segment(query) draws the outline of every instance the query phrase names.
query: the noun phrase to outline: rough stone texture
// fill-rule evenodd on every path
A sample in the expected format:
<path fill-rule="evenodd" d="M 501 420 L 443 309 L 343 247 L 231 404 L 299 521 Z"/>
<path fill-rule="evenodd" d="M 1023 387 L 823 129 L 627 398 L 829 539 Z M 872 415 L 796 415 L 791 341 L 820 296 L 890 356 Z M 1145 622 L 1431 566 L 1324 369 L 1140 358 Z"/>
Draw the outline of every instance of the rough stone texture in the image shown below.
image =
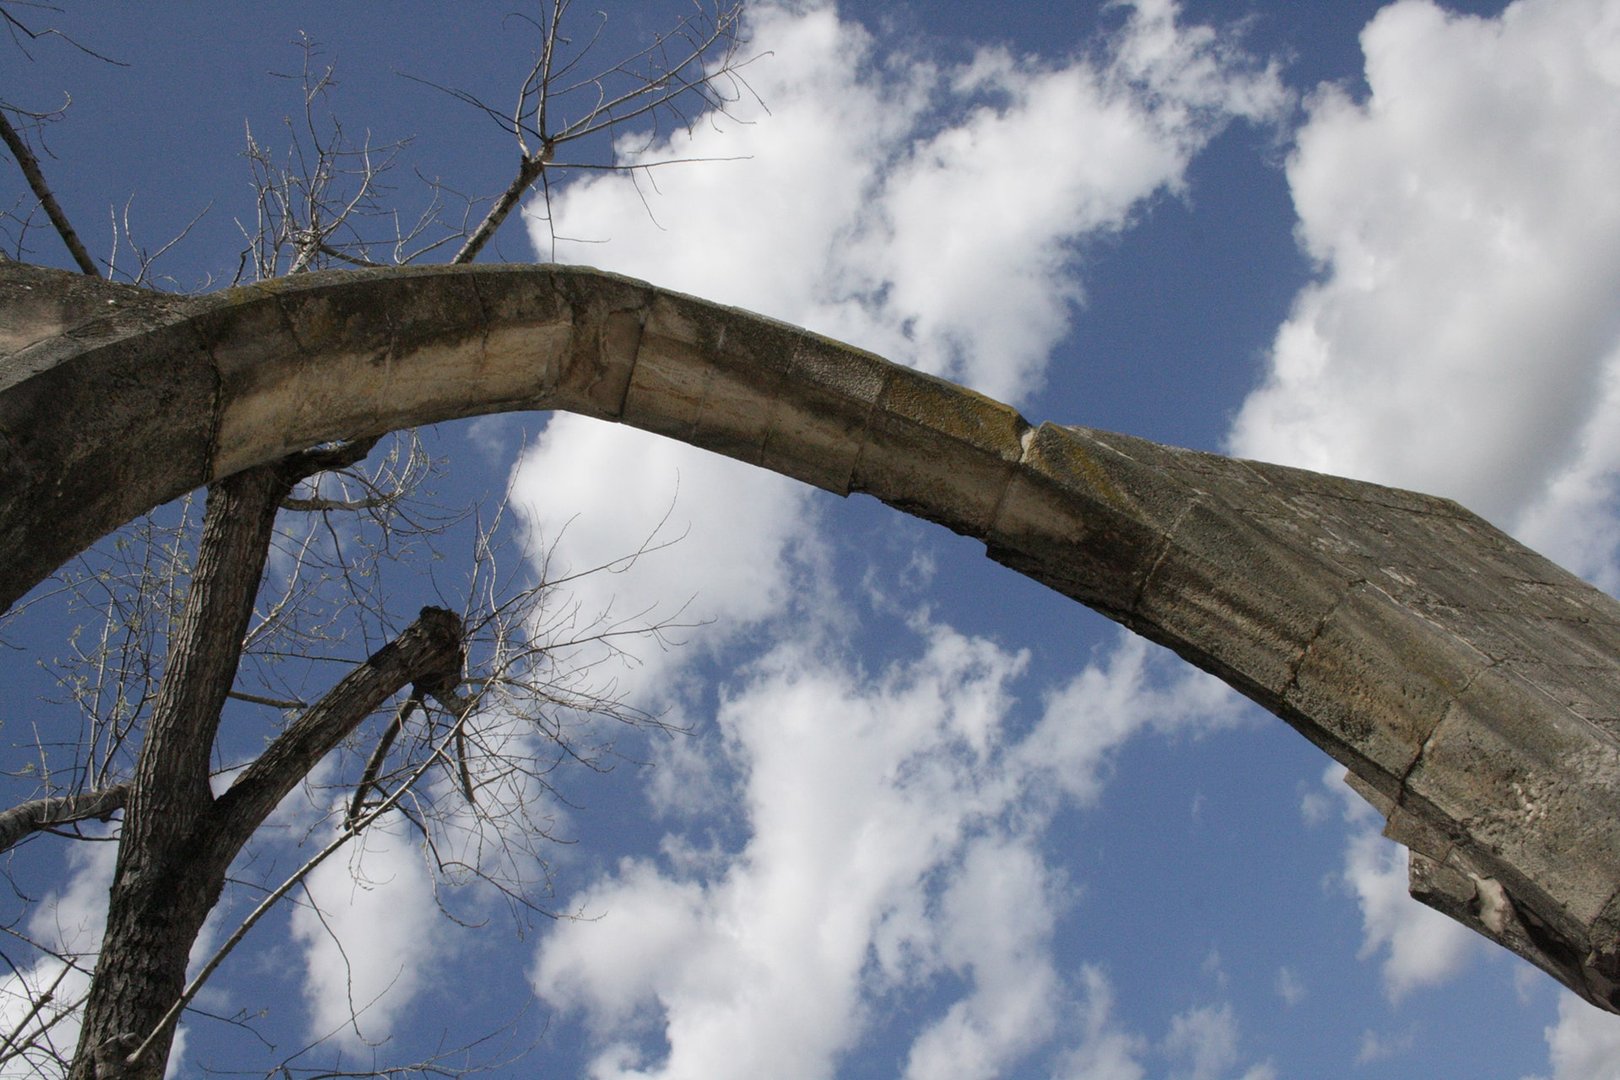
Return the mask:
<path fill-rule="evenodd" d="M 319 442 L 503 409 L 565 409 L 653 430 L 845 494 L 860 492 L 984 541 L 992 557 L 1166 645 L 1272 710 L 1353 771 L 1353 785 L 1387 816 L 1389 835 L 1411 847 L 1413 895 L 1536 963 L 1601 1008 L 1620 1007 L 1620 605 L 1446 500 L 1306 472 L 1167 447 L 1125 436 L 1051 424 L 1032 428 L 1012 409 L 956 386 L 777 322 L 586 269 L 505 267 L 315 274 L 183 301 L 8 262 L 0 266 L 0 602 L 7 607 L 74 553 L 135 514 L 218 477 Z"/>

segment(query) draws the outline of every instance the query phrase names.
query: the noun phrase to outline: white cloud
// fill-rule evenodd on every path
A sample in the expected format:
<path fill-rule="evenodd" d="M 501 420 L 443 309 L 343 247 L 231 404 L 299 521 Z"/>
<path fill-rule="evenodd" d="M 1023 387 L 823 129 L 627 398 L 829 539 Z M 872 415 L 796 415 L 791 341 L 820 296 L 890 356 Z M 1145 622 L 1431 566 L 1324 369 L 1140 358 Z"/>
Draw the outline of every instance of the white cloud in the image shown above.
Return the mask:
<path fill-rule="evenodd" d="M 734 808 L 746 839 L 737 850 L 700 850 L 715 823 L 708 817 L 691 820 L 694 842 L 677 833 L 665 840 L 668 862 L 630 861 L 567 903 L 589 920 L 560 924 L 542 943 L 534 970 L 535 989 L 554 1007 L 579 1011 L 600 1040 L 592 1075 L 601 1076 L 829 1076 L 888 993 L 933 987 L 952 973 L 965 988 L 926 1025 L 909 1053 L 909 1076 L 995 1076 L 1057 1038 L 1057 1022 L 1074 1007 L 1088 1017 L 1086 1041 L 1068 1052 L 1073 1061 L 1103 1062 L 1125 1076 L 1138 1044 L 1106 1023 L 1107 986 L 1100 976 L 1083 978 L 1086 1005 L 1070 1006 L 1077 993 L 1057 966 L 1050 937 L 1068 886 L 1044 860 L 1039 840 L 1062 791 L 1094 799 L 1104 756 L 1134 733 L 1153 729 L 1197 730 L 1196 709 L 1214 702 L 1213 724 L 1228 722 L 1227 701 L 1185 670 L 1159 671 L 1158 652 L 1126 638 L 1076 680 L 1090 694 L 1056 695 L 1030 734 L 1013 737 L 1011 685 L 1023 673 L 1024 656 L 920 619 L 912 621 L 918 655 L 864 676 L 842 642 L 807 632 L 803 640 L 783 642 L 749 668 L 746 682 L 724 694 L 717 722 L 736 788 L 705 805 Z"/>
<path fill-rule="evenodd" d="M 1173 1016 L 1169 1031 L 1160 1048 L 1161 1052 L 1171 1063 L 1170 1080 L 1216 1080 L 1229 1074 L 1239 1061 L 1239 1031 L 1235 1013 L 1229 1003 L 1195 1007 Z M 1242 1075 L 1241 1080 L 1275 1080 L 1275 1070 L 1268 1062 L 1250 1066 Z"/>
<path fill-rule="evenodd" d="M 1049 949 L 1053 920 L 1052 873 L 1035 850 L 992 835 L 973 841 L 943 899 L 941 913 L 940 958 L 951 969 L 971 973 L 973 989 L 913 1042 L 904 1075 L 912 1080 L 991 1078 L 1007 1074 L 1009 1065 L 1051 1035 L 1063 997 Z"/>
<path fill-rule="evenodd" d="M 1402 0 L 1383 9 L 1362 34 L 1370 96 L 1361 102 L 1330 86 L 1316 94 L 1288 167 L 1302 242 L 1324 271 L 1321 281 L 1303 290 L 1276 338 L 1269 377 L 1244 405 L 1229 439 L 1234 452 L 1446 494 L 1525 535 L 1584 572 L 1614 580 L 1612 543 L 1589 538 L 1609 534 L 1620 447 L 1613 434 L 1620 416 L 1620 327 L 1613 301 L 1620 279 L 1620 89 L 1620 8 L 1610 0 L 1517 0 L 1497 20 L 1450 15 L 1428 0 Z"/>
<path fill-rule="evenodd" d="M 89 987 L 89 974 L 49 955 L 0 980 L 0 1024 L 9 1039 L 15 1032 L 18 1043 L 33 1043 L 30 1049 L 0 1065 L 0 1077 L 65 1076 L 59 1062 L 71 1059 L 81 1031 L 80 1007 Z M 105 927 L 109 890 L 117 857 L 117 844 L 85 841 L 72 845 L 65 856 L 67 886 L 42 898 L 27 921 L 26 935 L 59 955 L 72 957 L 85 968 L 93 968 Z M 43 993 L 51 994 L 32 1022 L 23 1023 Z M 171 1063 L 179 1060 L 184 1048 L 178 1035 Z"/>
<path fill-rule="evenodd" d="M 715 647 L 788 609 L 797 564 L 814 555 L 816 516 L 810 490 L 774 474 L 653 435 L 573 415 L 557 415 L 515 467 L 510 498 L 541 554 L 549 558 L 548 577 L 575 575 L 605 564 L 608 568 L 565 585 L 572 623 L 560 629 L 565 637 L 589 636 L 607 630 L 628 631 L 672 620 L 685 626 L 670 631 L 667 644 L 629 634 L 586 649 L 580 663 L 593 664 L 621 649 L 635 672 L 631 686 L 651 694 L 697 654 L 670 646 L 694 639 Z M 614 668 L 601 668 L 604 677 L 623 674 Z M 654 549 L 631 559 L 645 544 Z"/>
<path fill-rule="evenodd" d="M 1275 982 L 1276 991 L 1285 1004 L 1291 1008 L 1299 1004 L 1308 995 L 1308 988 L 1297 972 L 1290 967 L 1285 966 L 1278 969 Z"/>
<path fill-rule="evenodd" d="M 1105 783 L 1112 753 L 1132 736 L 1147 728 L 1169 735 L 1180 731 L 1205 731 L 1237 722 L 1247 709 L 1242 699 L 1218 680 L 1183 663 L 1166 651 L 1128 632 L 1119 631 L 1114 648 L 1105 654 L 1101 663 L 1089 665 L 1048 698 L 1042 721 L 1017 750 L 1022 766 L 1043 777 L 1043 786 L 1084 803 L 1096 800 Z"/>
<path fill-rule="evenodd" d="M 1146 1040 L 1121 1029 L 1113 1017 L 1114 1001 L 1112 986 L 1103 972 L 1094 965 L 1085 965 L 1079 974 L 1085 990 L 1081 1012 L 1082 1041 L 1078 1047 L 1065 1055 L 1054 1070 L 1053 1077 L 1065 1080 L 1142 1080 L 1148 1074 L 1139 1060 L 1149 1048 Z"/>
<path fill-rule="evenodd" d="M 989 1011 L 975 1016 L 995 1027 L 1006 971 L 930 922 L 917 900 L 928 876 L 959 846 L 966 823 L 1005 796 L 979 788 L 970 766 L 980 759 L 976 743 L 1006 708 L 1005 684 L 1022 668 L 1022 658 L 942 629 L 932 631 L 922 657 L 863 682 L 807 645 L 785 645 L 758 663 L 750 683 L 726 697 L 718 718 L 728 751 L 744 767 L 740 800 L 750 830 L 746 846 L 709 873 L 677 878 L 635 861 L 570 903 L 598 920 L 562 923 L 544 940 L 535 969 L 536 988 L 555 1007 L 579 1007 L 597 1031 L 610 1031 L 636 1015 L 662 1027 L 669 1049 L 665 1061 L 647 1061 L 621 1042 L 607 1045 L 593 1063 L 595 1076 L 823 1076 L 862 1030 L 861 996 L 869 979 L 893 986 L 945 964 L 966 964 L 985 988 Z M 962 871 L 951 902 L 965 916 L 1011 898 L 994 896 L 983 876 Z M 1026 927 L 1040 927 L 1038 894 L 1020 915 Z M 1015 856 L 988 851 L 979 857 L 996 866 Z"/>
<path fill-rule="evenodd" d="M 1293 104 L 1292 92 L 1283 87 L 1275 61 L 1262 68 L 1243 50 L 1241 41 L 1209 26 L 1188 26 L 1180 22 L 1180 4 L 1175 0 L 1134 0 L 1124 33 L 1117 40 L 1119 72 L 1140 86 L 1148 87 L 1161 98 L 1155 104 L 1157 126 L 1185 140 L 1200 142 L 1210 127 L 1218 127 L 1229 116 L 1260 122 L 1272 120 Z"/>
<path fill-rule="evenodd" d="M 1415 1041 L 1415 1034 L 1410 1030 L 1398 1036 L 1391 1036 L 1368 1029 L 1361 1036 L 1356 1060 L 1358 1065 L 1366 1065 L 1389 1059 L 1410 1051 Z"/>
<path fill-rule="evenodd" d="M 969 383 L 993 396 L 1016 400 L 1038 386 L 1049 350 L 1064 333 L 1077 290 L 1071 264 L 1075 243 L 1119 228 L 1154 194 L 1180 189 L 1191 156 L 1235 116 L 1263 120 L 1278 115 L 1287 98 L 1274 71 L 1258 69 L 1213 29 L 1181 26 L 1173 3 L 1136 3 L 1106 56 L 1054 64 L 983 48 L 959 68 L 896 52 L 879 58 L 872 35 L 825 4 L 762 4 L 750 9 L 751 49 L 762 56 L 746 70 L 764 105 L 745 99 L 733 112 L 649 146 L 636 139 L 620 142 L 621 160 L 636 164 L 671 158 L 746 158 L 702 167 L 674 166 L 631 177 L 604 174 L 568 185 L 552 203 L 560 234 L 609 242 L 582 247 L 563 244 L 558 253 L 785 319 Z M 531 232 L 543 257 L 552 251 L 549 227 L 531 216 Z"/>
<path fill-rule="evenodd" d="M 439 917 L 428 872 L 410 829 L 392 816 L 379 820 L 352 843 L 347 858 L 332 857 L 308 874 L 305 891 L 291 894 L 298 900 L 290 919 L 292 938 L 304 950 L 305 974 L 304 992 L 313 1037 L 332 1036 L 337 1043 L 358 1050 L 386 1038 L 394 1022 L 422 986 L 424 973 L 430 969 L 438 938 L 434 931 Z"/>
<path fill-rule="evenodd" d="M 1332 802 L 1326 795 L 1317 791 L 1307 791 L 1301 795 L 1300 806 L 1301 819 L 1307 827 L 1316 827 L 1328 820 L 1332 809 Z M 1335 771 L 1340 767 L 1335 766 Z"/>
<path fill-rule="evenodd" d="M 1236 1063 L 1238 1034 L 1235 1018 L 1229 1005 L 1195 1007 L 1174 1016 L 1162 1048 L 1163 1054 L 1178 1066 L 1171 1075 L 1179 1080 L 1215 1080 Z"/>
<path fill-rule="evenodd" d="M 574 906 L 587 921 L 563 924 L 547 938 L 535 976 L 539 991 L 551 1001 L 580 1007 L 598 1033 L 616 1032 L 637 1019 L 639 1013 L 656 1007 L 661 996 L 702 995 L 703 967 L 688 958 L 725 947 L 726 942 L 709 931 L 704 922 L 709 904 L 701 881 L 664 878 L 651 863 L 626 860 L 612 878 L 576 899 Z"/>
<path fill-rule="evenodd" d="M 1560 472 L 1550 477 L 1545 491 L 1528 500 L 1512 524 L 1513 532 L 1523 541 L 1613 594 L 1620 590 L 1620 531 L 1614 528 L 1617 495 L 1616 474 L 1620 467 L 1620 429 L 1609 422 L 1620 415 L 1620 347 L 1602 358 L 1603 375 L 1597 388 L 1591 420 L 1580 430 L 1571 462 Z"/>
<path fill-rule="evenodd" d="M 1344 770 L 1333 767 L 1324 779 L 1343 797 L 1351 830 L 1347 837 L 1342 882 L 1357 898 L 1363 918 L 1363 941 L 1360 958 L 1380 957 L 1385 992 L 1394 1003 L 1415 989 L 1445 982 L 1478 954 L 1481 938 L 1460 924 L 1411 898 L 1408 891 L 1409 851 L 1380 835 L 1378 815 L 1340 780 Z"/>
<path fill-rule="evenodd" d="M 1601 1011 L 1568 992 L 1560 994 L 1557 1024 L 1546 1029 L 1552 1075 L 1550 1080 L 1620 1080 L 1620 1017 Z"/>

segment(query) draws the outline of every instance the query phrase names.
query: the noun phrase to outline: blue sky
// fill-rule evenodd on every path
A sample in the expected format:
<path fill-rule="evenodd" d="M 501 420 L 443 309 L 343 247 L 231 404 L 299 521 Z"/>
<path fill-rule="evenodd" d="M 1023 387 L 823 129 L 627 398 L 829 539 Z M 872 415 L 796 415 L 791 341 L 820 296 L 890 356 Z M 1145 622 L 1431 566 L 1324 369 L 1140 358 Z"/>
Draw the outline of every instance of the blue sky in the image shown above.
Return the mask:
<path fill-rule="evenodd" d="M 304 902 L 256 929 L 202 1002 L 214 1015 L 248 1014 L 256 1031 L 199 1016 L 187 1024 L 181 1075 L 207 1067 L 264 1070 L 323 1035 L 305 1061 L 402 1062 L 506 1024 L 490 1055 L 534 1047 L 498 1074 L 610 1077 L 1514 1078 L 1620 1077 L 1620 1023 L 1405 897 L 1405 857 L 1322 755 L 1281 724 L 1168 656 L 986 560 L 976 546 L 857 498 L 838 500 L 656 438 L 568 416 L 509 416 L 450 426 L 431 436 L 456 497 L 510 488 L 517 517 L 559 568 L 597 565 L 659 532 L 680 542 L 574 588 L 581 610 L 678 612 L 703 622 L 674 650 L 646 643 L 617 676 L 636 698 L 694 732 L 630 745 L 613 773 L 558 776 L 568 802 L 542 808 L 571 844 L 548 850 L 561 920 L 521 928 L 474 885 L 454 893 L 461 926 L 439 913 L 424 854 L 406 830 L 374 834 L 362 855 L 321 868 Z M 656 187 L 601 173 L 572 181 L 556 199 L 556 254 L 795 322 L 979 388 L 1037 419 L 1078 423 L 1454 496 L 1605 589 L 1620 584 L 1614 487 L 1620 463 L 1620 2 L 1603 0 L 1455 4 L 1139 1 L 1125 4 L 757 3 L 749 11 L 757 104 L 623 155 L 737 158 L 659 170 Z M 408 161 L 468 192 L 504 187 L 512 155 L 494 125 L 397 71 L 504 98 L 532 44 L 493 4 L 376 6 L 112 5 L 62 16 L 78 38 L 130 65 L 113 69 L 46 42 L 7 64 L 7 101 L 74 107 L 49 133 L 47 170 L 95 251 L 112 207 L 125 206 L 148 247 L 210 209 L 161 266 L 180 289 L 231 274 L 240 244 L 233 219 L 250 211 L 242 124 L 270 144 L 293 101 L 294 33 L 308 29 L 338 66 L 340 115 L 380 141 L 415 135 Z M 39 931 L 93 921 L 109 847 L 31 844 L 13 862 L 39 902 L 10 909 Z M 286 809 L 267 859 L 325 839 L 314 797 Z M 681 4 L 610 6 L 613 34 L 661 27 Z M 499 258 L 551 257 L 544 224 L 510 223 Z M 55 648 L 41 631 L 15 664 Z"/>

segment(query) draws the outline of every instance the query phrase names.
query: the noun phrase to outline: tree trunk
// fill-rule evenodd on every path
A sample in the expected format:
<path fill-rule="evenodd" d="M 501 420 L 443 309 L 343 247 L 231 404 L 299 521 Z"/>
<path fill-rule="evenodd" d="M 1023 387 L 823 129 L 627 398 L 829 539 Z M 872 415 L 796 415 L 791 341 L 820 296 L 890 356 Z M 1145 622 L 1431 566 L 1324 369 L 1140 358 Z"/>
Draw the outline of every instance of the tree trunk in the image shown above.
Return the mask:
<path fill-rule="evenodd" d="M 197 565 L 181 625 L 170 646 L 165 673 L 142 746 L 125 812 L 103 944 L 88 998 L 70 1080 L 161 1079 L 173 1030 L 162 1032 L 142 1061 L 129 1066 L 124 1059 L 155 1027 L 182 990 L 189 952 L 206 917 L 218 898 L 228 863 L 211 854 L 205 833 L 213 801 L 209 785 L 209 764 L 217 722 L 233 679 L 264 566 L 278 503 L 292 488 L 285 467 L 274 462 L 217 482 L 209 492 Z"/>
<path fill-rule="evenodd" d="M 159 1080 L 164 1072 L 176 1024 L 167 1015 L 182 995 L 189 955 L 204 921 L 218 901 L 228 867 L 265 818 L 318 761 L 390 697 L 414 682 L 436 693 L 459 682 L 463 660 L 461 619 L 446 609 L 424 608 L 415 622 L 343 679 L 304 715 L 287 727 L 217 800 L 210 791 L 208 769 L 219 717 L 234 677 L 278 508 L 294 481 L 326 459 L 318 455 L 300 455 L 223 480 L 211 488 L 192 588 L 129 791 L 102 950 L 93 979 L 70 1080 Z"/>

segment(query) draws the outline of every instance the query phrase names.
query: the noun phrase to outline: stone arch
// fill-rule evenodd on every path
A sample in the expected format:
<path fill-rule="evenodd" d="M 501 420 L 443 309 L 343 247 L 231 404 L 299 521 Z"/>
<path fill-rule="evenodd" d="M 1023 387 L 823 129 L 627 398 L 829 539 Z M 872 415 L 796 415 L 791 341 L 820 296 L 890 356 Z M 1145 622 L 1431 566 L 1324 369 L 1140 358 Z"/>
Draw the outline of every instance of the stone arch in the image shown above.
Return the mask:
<path fill-rule="evenodd" d="M 1620 605 L 1447 500 L 1292 469 L 1178 449 L 1091 429 L 1027 422 L 1015 411 L 969 390 L 769 319 L 584 268 L 490 266 L 312 274 L 182 299 L 9 262 L 0 265 L 0 605 L 8 606 L 73 554 L 134 515 L 226 474 L 322 442 L 495 411 L 565 409 L 662 433 L 844 495 L 860 492 L 984 542 L 991 557 L 1169 647 L 1274 712 L 1351 770 L 1354 785 L 1388 817 L 1387 833 L 1412 848 L 1412 893 L 1540 966 L 1598 1006 L 1620 1010 Z"/>

